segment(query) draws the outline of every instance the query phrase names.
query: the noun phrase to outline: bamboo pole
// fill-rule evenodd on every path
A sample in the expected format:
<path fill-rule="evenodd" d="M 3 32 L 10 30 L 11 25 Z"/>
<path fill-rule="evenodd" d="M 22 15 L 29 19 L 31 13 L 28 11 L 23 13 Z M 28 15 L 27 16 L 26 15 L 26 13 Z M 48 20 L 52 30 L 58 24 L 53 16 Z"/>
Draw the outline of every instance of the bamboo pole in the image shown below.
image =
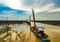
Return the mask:
<path fill-rule="evenodd" d="M 36 28 L 36 24 L 35 21 L 36 23 L 34 12 L 33 8 L 32 10 L 33 19 L 34 25 Z"/>

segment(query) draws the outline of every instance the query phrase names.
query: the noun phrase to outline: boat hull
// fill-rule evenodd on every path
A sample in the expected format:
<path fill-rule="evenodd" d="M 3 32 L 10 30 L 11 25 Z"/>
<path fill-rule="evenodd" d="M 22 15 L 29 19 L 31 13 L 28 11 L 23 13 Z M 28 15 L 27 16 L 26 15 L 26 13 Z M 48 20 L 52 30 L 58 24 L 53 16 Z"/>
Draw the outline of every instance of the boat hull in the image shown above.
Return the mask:
<path fill-rule="evenodd" d="M 41 42 L 50 42 L 50 40 L 46 37 L 41 37 L 40 35 L 36 34 L 37 33 L 33 30 L 31 30 L 34 34 L 36 37 L 37 38 L 41 40 L 43 41 Z"/>

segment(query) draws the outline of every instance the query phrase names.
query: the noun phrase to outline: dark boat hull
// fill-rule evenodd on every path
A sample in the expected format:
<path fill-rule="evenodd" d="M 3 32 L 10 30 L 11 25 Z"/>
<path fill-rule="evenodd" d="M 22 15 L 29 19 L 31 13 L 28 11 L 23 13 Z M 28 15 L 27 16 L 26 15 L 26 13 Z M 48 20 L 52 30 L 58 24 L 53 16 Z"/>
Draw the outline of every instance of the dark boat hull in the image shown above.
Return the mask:
<path fill-rule="evenodd" d="M 33 30 L 31 30 L 34 34 L 36 37 L 37 38 L 41 40 L 43 41 L 41 42 L 50 42 L 50 40 L 46 37 L 41 37 L 40 35 L 36 34 L 37 33 Z"/>

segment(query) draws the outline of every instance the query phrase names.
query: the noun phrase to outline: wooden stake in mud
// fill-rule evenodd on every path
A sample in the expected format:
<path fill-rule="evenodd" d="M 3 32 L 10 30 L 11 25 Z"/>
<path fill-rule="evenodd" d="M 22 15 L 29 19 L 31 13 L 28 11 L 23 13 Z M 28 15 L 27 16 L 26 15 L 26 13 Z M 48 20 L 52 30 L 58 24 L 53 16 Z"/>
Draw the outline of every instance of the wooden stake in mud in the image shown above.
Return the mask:
<path fill-rule="evenodd" d="M 7 21 L 6 26 L 7 34 L 8 36 L 8 29 L 9 25 L 8 22 L 8 18 L 7 16 Z"/>
<path fill-rule="evenodd" d="M 30 28 L 30 37 L 31 35 L 31 16 L 29 16 Z"/>

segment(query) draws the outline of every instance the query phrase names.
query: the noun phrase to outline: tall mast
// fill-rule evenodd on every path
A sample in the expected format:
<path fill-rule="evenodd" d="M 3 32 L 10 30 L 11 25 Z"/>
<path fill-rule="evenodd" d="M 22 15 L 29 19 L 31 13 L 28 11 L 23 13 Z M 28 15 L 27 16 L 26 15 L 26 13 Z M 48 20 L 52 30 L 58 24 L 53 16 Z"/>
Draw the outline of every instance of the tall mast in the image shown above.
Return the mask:
<path fill-rule="evenodd" d="M 33 18 L 34 25 L 36 28 L 36 24 L 35 21 L 36 23 L 34 12 L 33 8 L 32 10 Z"/>
<path fill-rule="evenodd" d="M 35 29 L 36 31 L 36 22 L 34 12 L 34 10 L 32 8 L 33 20 Z"/>

